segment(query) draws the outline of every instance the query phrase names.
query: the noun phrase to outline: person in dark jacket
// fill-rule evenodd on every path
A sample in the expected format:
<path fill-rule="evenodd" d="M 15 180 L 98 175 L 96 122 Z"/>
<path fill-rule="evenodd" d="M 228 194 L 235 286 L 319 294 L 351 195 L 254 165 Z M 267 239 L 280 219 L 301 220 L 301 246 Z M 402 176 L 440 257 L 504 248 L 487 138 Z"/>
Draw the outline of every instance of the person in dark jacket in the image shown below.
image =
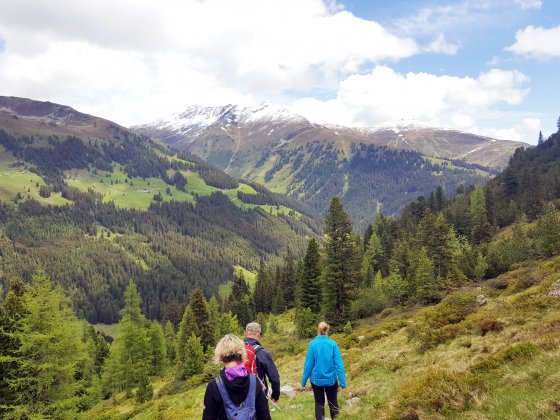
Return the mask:
<path fill-rule="evenodd" d="M 301 384 L 304 388 L 309 378 L 310 379 L 313 391 L 315 402 L 315 414 L 316 420 L 320 420 L 324 419 L 325 407 L 325 393 L 326 395 L 332 420 L 336 417 L 339 411 L 337 398 L 338 386 L 346 389 L 346 380 L 343 362 L 339 348 L 336 342 L 328 337 L 330 326 L 325 322 L 320 322 L 318 326 L 318 334 L 310 343 L 308 347 Z"/>
<path fill-rule="evenodd" d="M 268 386 L 267 377 L 270 382 L 272 391 L 271 395 L 271 399 L 273 403 L 277 404 L 280 397 L 280 377 L 276 366 L 269 352 L 264 349 L 258 340 L 262 335 L 262 330 L 260 324 L 253 322 L 246 325 L 244 336 L 244 343 L 256 347 L 256 362 L 258 375 L 265 385 L 265 392 L 268 393 Z"/>
<path fill-rule="evenodd" d="M 246 400 L 249 393 L 251 375 L 249 375 L 243 363 L 246 355 L 244 344 L 236 335 L 228 334 L 221 339 L 218 343 L 215 350 L 215 358 L 218 363 L 222 363 L 224 367 L 220 372 L 220 378 L 224 385 L 230 399 L 237 407 Z M 208 383 L 204 399 L 203 420 L 227 420 L 226 410 L 224 406 L 224 401 L 220 393 L 219 386 L 217 382 L 218 378 L 214 378 Z M 262 387 L 256 379 L 254 407 L 257 420 L 271 420 L 271 417 L 266 396 Z"/>

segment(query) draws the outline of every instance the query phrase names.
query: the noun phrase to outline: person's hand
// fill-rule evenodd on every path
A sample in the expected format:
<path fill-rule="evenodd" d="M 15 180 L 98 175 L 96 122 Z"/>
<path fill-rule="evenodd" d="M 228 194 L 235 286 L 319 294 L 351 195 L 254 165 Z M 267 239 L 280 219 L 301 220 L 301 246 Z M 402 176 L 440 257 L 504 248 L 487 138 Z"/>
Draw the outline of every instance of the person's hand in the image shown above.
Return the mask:
<path fill-rule="evenodd" d="M 276 399 L 272 399 L 272 401 L 274 404 L 278 404 L 279 400 L 279 399 L 274 400 Z"/>

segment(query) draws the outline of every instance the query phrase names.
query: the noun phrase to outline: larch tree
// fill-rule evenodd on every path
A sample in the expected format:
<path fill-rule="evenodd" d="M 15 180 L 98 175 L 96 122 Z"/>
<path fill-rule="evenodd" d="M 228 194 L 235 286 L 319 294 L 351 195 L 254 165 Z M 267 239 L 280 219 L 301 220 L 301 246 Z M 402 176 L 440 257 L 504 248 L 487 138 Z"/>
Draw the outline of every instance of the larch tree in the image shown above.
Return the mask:
<path fill-rule="evenodd" d="M 24 418 L 65 418 L 75 416 L 78 408 L 79 399 L 76 392 L 81 388 L 81 381 L 77 379 L 82 365 L 87 364 L 93 365 L 93 360 L 87 360 L 89 355 L 82 340 L 83 324 L 77 319 L 60 287 L 54 287 L 44 271 L 39 271 L 32 276 L 32 282 L 21 297 L 22 316 L 18 319 L 13 335 L 17 348 L 13 355 L 18 368 L 17 374 L 7 378 L 8 386 L 14 391 L 13 398 L 8 409 L 12 413 L 7 417 Z"/>

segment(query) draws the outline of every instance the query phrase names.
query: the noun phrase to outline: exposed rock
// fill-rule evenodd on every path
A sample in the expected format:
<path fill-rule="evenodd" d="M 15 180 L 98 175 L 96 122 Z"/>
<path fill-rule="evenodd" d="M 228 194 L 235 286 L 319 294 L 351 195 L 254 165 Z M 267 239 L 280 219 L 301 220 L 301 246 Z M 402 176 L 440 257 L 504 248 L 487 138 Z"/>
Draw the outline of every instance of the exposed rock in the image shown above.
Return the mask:
<path fill-rule="evenodd" d="M 352 407 L 361 400 L 357 397 L 352 397 L 354 398 L 351 398 L 346 401 L 349 406 Z"/>
<path fill-rule="evenodd" d="M 476 297 L 476 303 L 480 306 L 486 305 L 488 302 L 488 298 L 484 295 L 481 294 Z"/>
<path fill-rule="evenodd" d="M 286 409 L 291 410 L 300 410 L 304 408 L 304 405 L 302 404 L 292 404 L 294 405 L 290 405 L 286 406 Z"/>
<path fill-rule="evenodd" d="M 560 297 L 560 280 L 557 280 L 551 287 L 548 293 L 548 296 L 555 297 Z"/>
<path fill-rule="evenodd" d="M 295 396 L 296 394 L 295 388 L 290 385 L 285 385 L 281 387 L 280 392 L 286 395 L 291 396 Z"/>
<path fill-rule="evenodd" d="M 357 337 L 358 341 L 362 341 L 365 337 L 366 336 L 361 335 Z"/>

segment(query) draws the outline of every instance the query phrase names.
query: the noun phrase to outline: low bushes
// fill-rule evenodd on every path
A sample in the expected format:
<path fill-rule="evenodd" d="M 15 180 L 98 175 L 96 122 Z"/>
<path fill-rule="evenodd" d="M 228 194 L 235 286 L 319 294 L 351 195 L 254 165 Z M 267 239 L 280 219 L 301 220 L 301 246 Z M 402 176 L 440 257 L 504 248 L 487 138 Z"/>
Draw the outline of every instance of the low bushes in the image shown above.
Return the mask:
<path fill-rule="evenodd" d="M 388 418 L 395 419 L 416 419 L 432 417 L 436 414 L 447 416 L 453 413 L 465 411 L 478 402 L 485 390 L 485 385 L 479 376 L 471 373 L 457 373 L 438 370 L 434 370 L 426 373 L 404 385 L 395 395 L 395 403 Z"/>

